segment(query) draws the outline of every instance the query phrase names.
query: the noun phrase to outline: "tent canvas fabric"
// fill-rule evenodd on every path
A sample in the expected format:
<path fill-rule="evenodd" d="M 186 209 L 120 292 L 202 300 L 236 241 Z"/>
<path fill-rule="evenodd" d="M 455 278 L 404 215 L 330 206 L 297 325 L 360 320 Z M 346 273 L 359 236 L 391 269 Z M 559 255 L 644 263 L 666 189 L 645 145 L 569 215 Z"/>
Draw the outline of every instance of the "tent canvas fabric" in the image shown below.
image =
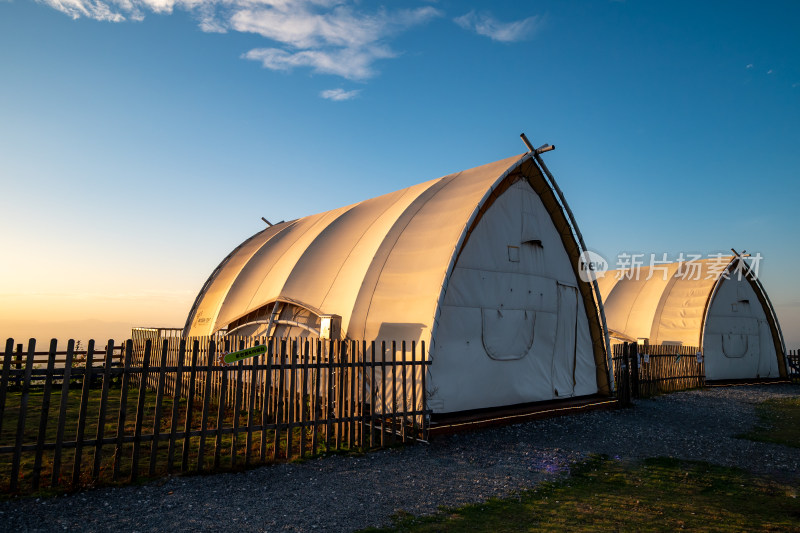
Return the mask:
<path fill-rule="evenodd" d="M 429 404 L 435 412 L 444 413 L 603 393 L 609 390 L 603 327 L 592 286 L 579 278 L 577 268 L 581 248 L 562 206 L 530 152 L 449 175 L 345 207 L 272 226 L 246 240 L 222 261 L 202 288 L 188 316 L 184 336 L 204 336 L 223 330 L 247 335 L 318 336 L 320 315 L 341 315 L 341 337 L 369 341 L 425 341 L 431 361 L 427 382 Z"/>
<path fill-rule="evenodd" d="M 775 312 L 761 284 L 744 259 L 738 256 L 721 256 L 708 259 L 607 272 L 598 282 L 603 301 L 609 331 L 619 339 L 633 341 L 645 339 L 651 344 L 674 344 L 699 347 L 703 352 L 707 379 L 711 381 L 786 377 L 784 343 Z"/>

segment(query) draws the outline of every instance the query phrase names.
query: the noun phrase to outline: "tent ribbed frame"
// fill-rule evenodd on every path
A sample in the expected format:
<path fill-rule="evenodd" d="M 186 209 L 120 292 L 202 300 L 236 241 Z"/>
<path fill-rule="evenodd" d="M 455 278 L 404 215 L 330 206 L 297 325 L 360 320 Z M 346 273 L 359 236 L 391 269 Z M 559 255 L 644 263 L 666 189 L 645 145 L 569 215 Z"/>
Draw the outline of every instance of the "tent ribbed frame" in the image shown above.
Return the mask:
<path fill-rule="evenodd" d="M 613 377 L 610 373 L 610 345 L 602 302 L 597 284 L 583 281 L 579 271 L 580 255 L 587 250 L 578 226 L 561 190 L 537 153 L 529 152 L 515 159 L 502 174 L 493 180 L 471 212 L 453 248 L 439 288 L 431 324 L 429 358 L 435 358 L 435 342 L 441 311 L 449 281 L 459 257 L 474 228 L 486 211 L 500 195 L 515 183 L 524 179 L 539 197 L 557 231 L 569 259 L 577 288 L 581 295 L 589 327 L 595 364 L 597 387 L 600 393 L 607 394 L 613 390 Z M 208 288 L 215 282 L 234 256 L 257 237 L 262 236 L 268 242 L 298 221 L 291 221 L 278 228 L 267 228 L 257 233 L 241 244 L 220 263 L 205 283 L 191 309 L 184 330 L 184 335 L 188 335 Z M 458 173 L 443 181 L 433 183 L 432 188 L 441 188 L 457 177 Z M 418 198 L 423 206 L 433 195 L 428 194 Z M 291 302 L 297 305 L 313 311 L 309 306 L 299 302 Z M 244 318 L 253 311 L 241 314 L 236 320 Z M 370 296 L 367 313 L 372 301 Z M 361 291 L 367 285 L 362 284 Z M 208 317 L 216 321 L 216 317 Z"/>
<path fill-rule="evenodd" d="M 205 282 L 195 299 L 188 315 L 182 334 L 183 337 L 187 337 L 199 306 L 207 290 L 214 281 L 223 268 L 229 261 L 233 257 L 244 247 L 261 234 L 276 226 L 271 226 L 252 235 L 232 250 L 218 265 L 210 275 Z M 295 221 L 288 222 L 275 233 L 276 235 L 287 228 L 291 227 Z"/>

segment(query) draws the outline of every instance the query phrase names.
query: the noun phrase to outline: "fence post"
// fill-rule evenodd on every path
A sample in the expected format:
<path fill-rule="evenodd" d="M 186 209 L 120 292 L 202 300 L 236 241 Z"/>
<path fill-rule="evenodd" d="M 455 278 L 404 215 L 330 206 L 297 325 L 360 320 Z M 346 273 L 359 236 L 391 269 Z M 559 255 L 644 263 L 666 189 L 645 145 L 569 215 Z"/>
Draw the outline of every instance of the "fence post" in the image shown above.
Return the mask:
<path fill-rule="evenodd" d="M 631 397 L 638 399 L 640 398 L 639 362 L 638 343 L 631 342 L 629 351 L 630 363 L 630 370 L 632 378 L 631 389 Z"/>
<path fill-rule="evenodd" d="M 344 438 L 344 392 L 344 368 L 343 363 L 347 355 L 345 342 L 338 339 L 335 343 L 337 357 L 335 363 L 336 373 L 334 381 L 335 391 L 334 390 L 335 413 L 336 421 L 334 426 L 335 432 L 335 449 L 338 450 L 342 447 Z"/>
<path fill-rule="evenodd" d="M 93 367 L 94 346 L 95 344 L 94 340 L 89 340 L 86 355 L 84 361 L 84 374 L 82 384 L 82 390 L 79 411 L 78 425 L 76 435 L 76 445 L 73 464 L 72 487 L 77 488 L 80 483 L 83 448 L 87 410 L 90 399 Z"/>
<path fill-rule="evenodd" d="M 148 375 L 151 355 L 154 344 L 151 339 L 147 339 L 145 343 L 144 352 L 142 358 L 139 362 L 139 369 L 141 373 L 139 376 L 139 386 L 137 398 L 134 431 L 134 436 L 131 459 L 131 466 L 130 481 L 134 481 L 138 475 L 138 469 L 140 456 L 141 440 L 141 435 L 144 419 L 145 403 L 148 384 Z"/>
<path fill-rule="evenodd" d="M 3 358 L 2 373 L 0 376 L 0 412 L 5 412 L 6 399 L 12 362 L 14 343 L 13 337 L 6 340 L 5 352 Z M 0 415 L 0 432 L 2 431 L 3 417 Z"/>
<path fill-rule="evenodd" d="M 391 380 L 392 385 L 391 396 L 391 432 L 390 441 L 393 446 L 395 444 L 396 436 L 396 417 L 397 395 L 397 365 L 396 367 L 397 360 L 396 355 L 397 351 L 396 340 L 392 340 L 391 349 L 392 353 Z"/>
<path fill-rule="evenodd" d="M 198 447 L 197 466 L 197 471 L 203 471 L 205 460 L 205 452 L 207 432 L 207 427 L 210 405 L 210 399 L 213 394 L 212 387 L 212 368 L 216 354 L 216 344 L 212 337 L 208 337 L 208 348 L 206 354 L 204 384 L 204 391 L 203 404 L 201 418 L 201 427 Z"/>
<path fill-rule="evenodd" d="M 296 381 L 297 375 L 295 369 L 297 362 L 297 352 L 299 341 L 299 337 L 287 339 L 288 370 L 286 372 L 286 408 L 285 410 L 287 423 L 286 446 L 286 459 L 290 461 L 293 451 L 293 440 L 295 424 L 296 410 L 296 393 L 297 395 Z"/>
<path fill-rule="evenodd" d="M 333 419 L 335 415 L 334 405 L 333 372 L 334 339 L 329 339 L 327 343 L 323 343 L 323 345 L 327 344 L 327 358 L 326 362 L 327 368 L 326 372 L 327 384 L 326 404 L 325 408 L 326 416 L 325 443 L 326 453 L 330 450 L 332 436 L 334 430 Z"/>
<path fill-rule="evenodd" d="M 301 368 L 296 368 L 302 384 L 299 388 L 302 390 L 297 391 L 300 395 L 299 411 L 300 425 L 299 445 L 300 449 L 300 457 L 304 459 L 306 451 L 306 427 L 307 417 L 306 400 L 308 396 L 308 372 L 309 350 L 309 340 L 305 338 L 299 350 Z"/>
<path fill-rule="evenodd" d="M 631 405 L 630 398 L 630 382 L 628 368 L 629 353 L 630 349 L 629 343 L 626 342 L 622 344 L 622 355 L 619 360 L 619 368 L 617 372 L 618 376 L 618 402 L 621 407 L 628 407 Z"/>
<path fill-rule="evenodd" d="M 174 386 L 172 392 L 172 407 L 168 447 L 167 464 L 167 473 L 171 475 L 173 467 L 173 463 L 176 445 L 176 439 L 180 405 L 180 400 L 182 396 L 182 391 L 183 373 L 186 351 L 186 339 L 179 339 L 176 366 Z"/>
<path fill-rule="evenodd" d="M 420 438 L 417 414 L 417 358 L 416 341 L 412 339 L 411 344 L 411 385 L 412 389 L 411 394 L 412 399 L 411 406 L 412 410 L 411 415 L 411 420 L 414 438 Z"/>
<path fill-rule="evenodd" d="M 125 344 L 125 357 L 123 369 L 118 416 L 117 431 L 115 449 L 113 461 L 113 467 L 112 480 L 116 481 L 120 478 L 121 467 L 127 411 L 128 391 L 130 383 L 131 371 L 131 366 L 133 354 L 133 349 L 132 341 L 128 340 Z"/>
<path fill-rule="evenodd" d="M 422 340 L 420 348 L 420 357 L 422 362 L 421 371 L 421 384 L 422 406 L 422 441 L 428 441 L 428 429 L 429 425 L 427 397 L 426 379 L 427 367 L 429 361 L 426 355 L 426 345 L 424 340 Z"/>
<path fill-rule="evenodd" d="M 384 448 L 386 439 L 386 419 L 387 415 L 386 398 L 386 388 L 387 384 L 386 371 L 386 341 L 382 339 L 381 344 L 381 423 L 381 431 L 380 446 Z"/>
<path fill-rule="evenodd" d="M 698 348 L 695 355 L 697 363 L 698 371 L 698 386 L 704 389 L 705 385 L 705 366 L 704 368 L 705 360 L 704 355 L 700 349 Z"/>
<path fill-rule="evenodd" d="M 19 409 L 17 429 L 11 468 L 10 487 L 11 492 L 16 492 L 18 485 L 21 459 L 27 407 L 30 390 L 30 386 L 36 343 L 35 339 L 30 339 L 29 341 L 24 374 L 22 377 L 22 392 Z"/>
<path fill-rule="evenodd" d="M 267 440 L 268 436 L 266 427 L 269 419 L 274 414 L 270 412 L 271 399 L 274 395 L 272 373 L 272 362 L 275 355 L 275 339 L 267 337 L 264 342 L 267 343 L 267 350 L 263 355 L 266 366 L 264 373 L 262 404 L 262 427 L 261 438 L 260 459 L 262 463 L 266 461 L 267 453 Z"/>
<path fill-rule="evenodd" d="M 401 423 L 401 442 L 405 443 L 406 439 L 406 425 L 408 408 L 407 405 L 407 386 L 406 369 L 407 371 L 406 362 L 406 342 L 404 339 L 401 343 L 402 381 L 402 399 L 403 403 Z"/>
<path fill-rule="evenodd" d="M 60 483 L 61 458 L 64 431 L 66 422 L 68 397 L 74 353 L 74 340 L 69 340 L 68 343 L 62 381 L 62 387 L 59 406 L 59 414 L 55 445 L 51 478 L 51 487 Z"/>
<path fill-rule="evenodd" d="M 22 369 L 23 353 L 23 343 L 18 343 L 16 347 L 16 352 L 14 369 L 18 371 Z M 22 378 L 21 374 L 17 373 L 15 377 L 15 386 L 20 387 L 21 382 Z"/>
<path fill-rule="evenodd" d="M 48 355 L 47 367 L 41 407 L 39 431 L 37 440 L 36 455 L 34 461 L 32 484 L 34 489 L 39 489 L 43 451 L 45 442 L 49 412 L 50 400 L 54 370 L 57 347 L 57 339 L 51 339 Z M 0 412 L 4 412 L 1 407 Z"/>
<path fill-rule="evenodd" d="M 278 386 L 275 393 L 276 397 L 275 416 L 275 426 L 273 450 L 273 461 L 278 460 L 280 453 L 280 437 L 281 427 L 284 415 L 283 402 L 284 394 L 285 374 L 286 340 L 282 339 L 276 341 L 276 366 L 278 370 L 277 376 Z"/>
<path fill-rule="evenodd" d="M 188 471 L 191 443 L 191 433 L 193 421 L 193 411 L 195 399 L 196 378 L 199 352 L 199 339 L 196 338 L 192 340 L 191 353 L 191 361 L 189 369 L 189 380 L 187 388 L 187 395 L 184 428 L 183 444 L 181 452 L 181 464 L 180 471 L 183 473 Z"/>

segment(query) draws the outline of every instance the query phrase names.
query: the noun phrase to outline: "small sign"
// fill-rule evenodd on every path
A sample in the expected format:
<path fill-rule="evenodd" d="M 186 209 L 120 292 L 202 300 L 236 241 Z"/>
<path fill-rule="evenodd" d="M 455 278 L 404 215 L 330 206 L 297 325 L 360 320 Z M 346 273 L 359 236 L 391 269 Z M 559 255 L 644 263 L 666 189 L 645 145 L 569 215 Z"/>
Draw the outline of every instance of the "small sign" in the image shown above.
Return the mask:
<path fill-rule="evenodd" d="M 220 358 L 222 362 L 229 365 L 264 353 L 267 351 L 267 344 L 255 346 L 238 351 L 225 354 Z"/>
<path fill-rule="evenodd" d="M 320 339 L 333 339 L 337 340 L 340 338 L 341 328 L 341 316 L 337 315 L 320 315 Z"/>
<path fill-rule="evenodd" d="M 696 355 L 698 364 L 703 362 L 703 356 L 701 351 L 697 351 Z"/>
<path fill-rule="evenodd" d="M 649 353 L 645 353 L 643 356 L 644 360 L 644 363 L 648 363 L 650 362 L 650 358 Z"/>

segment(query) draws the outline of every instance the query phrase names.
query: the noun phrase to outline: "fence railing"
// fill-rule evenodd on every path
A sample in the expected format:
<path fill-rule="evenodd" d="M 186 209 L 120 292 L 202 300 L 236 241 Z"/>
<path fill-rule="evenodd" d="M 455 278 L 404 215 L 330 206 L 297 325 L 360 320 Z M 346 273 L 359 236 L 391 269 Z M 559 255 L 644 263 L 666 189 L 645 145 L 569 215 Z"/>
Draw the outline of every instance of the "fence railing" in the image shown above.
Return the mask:
<path fill-rule="evenodd" d="M 787 372 L 788 376 L 793 383 L 800 383 L 800 350 L 789 350 L 786 354 Z"/>
<path fill-rule="evenodd" d="M 66 362 L 67 350 L 58 350 L 57 340 L 52 338 L 48 351 L 34 351 L 33 356 L 33 362 L 34 368 L 38 366 L 46 366 L 52 357 L 55 367 L 63 366 Z M 28 353 L 28 349 L 24 347 L 24 343 L 17 343 L 13 349 L 14 353 L 12 357 L 12 368 L 19 370 L 23 370 Z M 79 342 L 72 345 L 72 364 L 78 364 L 84 362 L 87 355 L 88 349 L 82 348 Z M 112 340 L 112 360 L 117 363 L 121 364 L 123 359 L 124 349 L 124 345 L 113 346 Z M 15 375 L 12 379 L 12 386 L 19 386 L 21 383 L 21 375 Z"/>
<path fill-rule="evenodd" d="M 619 401 L 624 405 L 629 404 L 631 398 L 651 397 L 655 395 L 701 387 L 705 386 L 705 371 L 703 358 L 697 347 L 666 345 L 640 345 L 636 343 L 624 343 L 613 346 L 613 356 Z"/>
<path fill-rule="evenodd" d="M 125 481 L 177 472 L 199 472 L 301 457 L 334 450 L 370 448 L 427 437 L 429 414 L 425 392 L 427 362 L 424 343 L 376 343 L 299 339 L 212 339 L 149 338 L 126 341 L 121 364 L 115 356 L 117 348 L 111 340 L 102 351 L 90 340 L 83 360 L 79 362 L 72 340 L 65 351 L 63 365 L 56 365 L 56 349 L 51 345 L 45 369 L 36 364 L 36 341 L 30 340 L 21 369 L 16 363 L 13 339 L 7 341 L 0 373 L 0 491 L 23 492 L 51 487 L 75 488 L 100 483 Z M 219 354 L 249 344 L 267 344 L 265 353 L 231 366 L 218 364 Z"/>

